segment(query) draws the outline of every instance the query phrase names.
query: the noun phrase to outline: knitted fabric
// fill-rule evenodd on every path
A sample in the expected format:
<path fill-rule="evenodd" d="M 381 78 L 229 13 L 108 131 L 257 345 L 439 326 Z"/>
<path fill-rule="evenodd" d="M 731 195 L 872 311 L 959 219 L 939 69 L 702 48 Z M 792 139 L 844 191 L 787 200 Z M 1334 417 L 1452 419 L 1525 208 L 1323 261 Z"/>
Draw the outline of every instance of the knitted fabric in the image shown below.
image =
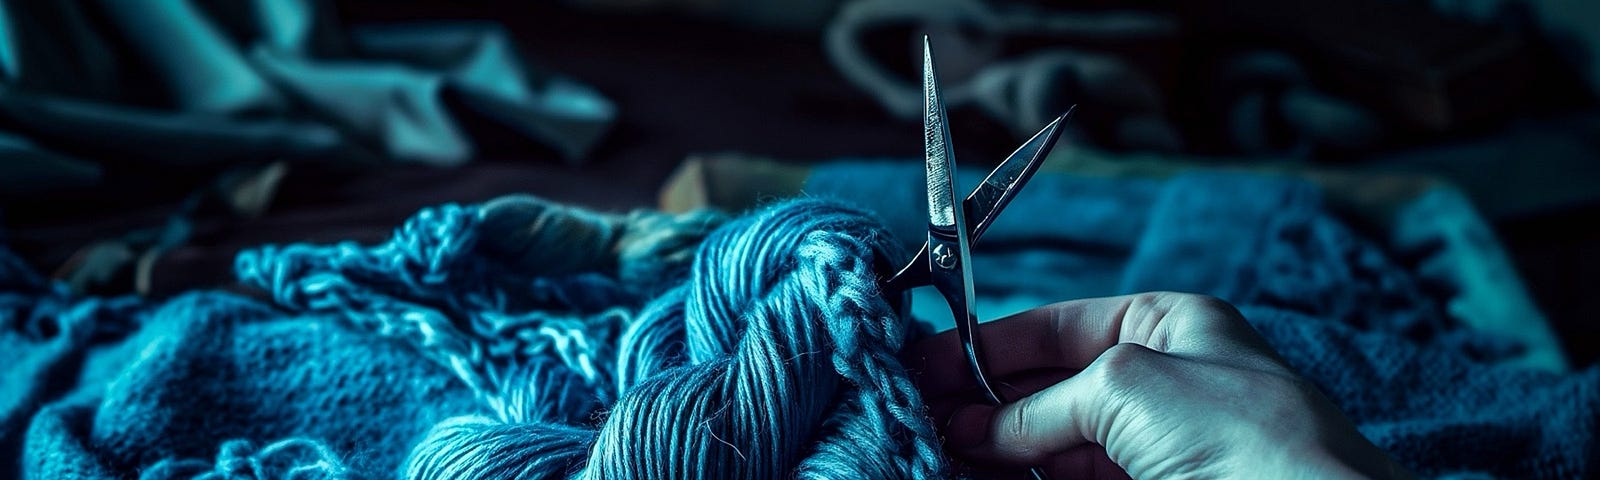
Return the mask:
<path fill-rule="evenodd" d="M 267 478 L 272 463 L 285 455 L 266 454 L 261 467 L 229 460 L 252 454 L 238 442 L 266 444 L 284 441 L 312 445 L 338 454 L 289 455 L 299 468 L 319 463 L 331 479 L 348 466 L 365 470 L 392 470 L 403 455 L 404 446 L 450 411 L 475 408 L 474 396 L 447 372 L 417 360 L 414 352 L 323 315 L 287 315 L 256 301 L 226 294 L 202 292 L 173 299 L 147 315 L 145 328 L 125 343 L 136 347 L 109 359 L 126 367 L 108 385 L 90 386 L 37 412 L 28 431 L 22 468 L 26 478 L 189 478 L 198 471 L 214 470 L 226 478 Z"/>
<path fill-rule="evenodd" d="M 162 302 L 74 297 L 0 254 L 0 341 L 22 361 L 4 363 L 3 458 L 18 458 L 0 474 L 32 478 L 672 478 L 676 477 L 933 478 L 947 474 L 935 436 L 893 354 L 914 336 L 876 292 L 876 279 L 905 258 L 895 239 L 913 243 L 924 226 L 917 186 L 919 165 L 843 164 L 819 170 L 809 188 L 815 197 L 845 197 L 883 218 L 821 200 L 790 201 L 732 221 L 711 213 L 600 215 L 519 196 L 475 206 L 443 206 L 420 211 L 382 245 L 293 245 L 258 248 L 238 256 L 239 279 L 271 293 L 270 302 L 217 292 L 195 292 Z M 1565 478 L 1593 476 L 1600 384 L 1596 368 L 1557 375 L 1499 364 L 1515 347 L 1464 329 L 1445 313 L 1428 285 L 1324 211 L 1314 191 L 1298 183 L 1234 175 L 1134 181 L 1041 175 L 986 234 L 974 263 L 984 319 L 1005 306 L 1159 288 L 1214 294 L 1234 302 L 1286 359 L 1325 391 L 1378 445 L 1426 476 L 1471 475 Z"/>
<path fill-rule="evenodd" d="M 527 197 L 509 197 L 480 207 L 443 206 L 419 212 L 383 244 L 367 247 L 352 244 L 271 246 L 241 253 L 235 265 L 241 281 L 271 291 L 273 305 L 223 293 L 197 292 L 164 303 L 137 317 L 144 327 L 125 343 L 143 346 L 104 391 L 89 386 L 33 414 L 21 468 L 28 478 L 251 478 L 379 478 L 401 473 L 408 478 L 675 478 L 687 476 L 925 478 L 944 477 L 944 458 L 917 394 L 895 356 L 910 336 L 877 290 L 878 277 L 904 256 L 875 220 L 862 212 L 821 201 L 792 201 L 728 224 L 717 214 L 607 216 L 561 207 Z"/>

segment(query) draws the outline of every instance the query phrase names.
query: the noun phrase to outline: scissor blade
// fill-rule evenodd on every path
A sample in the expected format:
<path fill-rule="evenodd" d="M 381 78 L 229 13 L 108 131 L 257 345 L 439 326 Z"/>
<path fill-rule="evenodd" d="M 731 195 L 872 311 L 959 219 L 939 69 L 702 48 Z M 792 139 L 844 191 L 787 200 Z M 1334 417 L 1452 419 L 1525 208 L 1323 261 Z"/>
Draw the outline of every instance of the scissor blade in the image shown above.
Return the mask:
<path fill-rule="evenodd" d="M 978 320 L 973 310 L 974 293 L 970 268 L 970 245 L 965 213 L 955 204 L 955 174 L 945 109 L 938 87 L 936 71 L 928 39 L 924 36 L 924 80 L 925 108 L 924 123 L 929 213 L 928 251 L 924 254 L 928 259 L 929 283 L 937 289 L 950 307 L 974 377 L 993 403 L 998 404 L 1000 400 L 986 377 L 981 345 L 978 341 Z"/>
<path fill-rule="evenodd" d="M 930 226 L 943 229 L 955 229 L 957 225 L 955 198 L 954 173 L 952 166 L 950 138 L 943 101 L 939 91 L 931 50 L 926 35 L 924 41 L 924 66 L 923 86 L 925 98 L 925 112 L 924 119 L 926 174 Z"/>
<path fill-rule="evenodd" d="M 1074 106 L 1047 125 L 1015 151 L 990 173 L 980 185 L 963 202 L 970 242 L 976 243 L 1005 207 L 1034 175 L 1059 138 L 1062 126 L 1075 110 Z"/>

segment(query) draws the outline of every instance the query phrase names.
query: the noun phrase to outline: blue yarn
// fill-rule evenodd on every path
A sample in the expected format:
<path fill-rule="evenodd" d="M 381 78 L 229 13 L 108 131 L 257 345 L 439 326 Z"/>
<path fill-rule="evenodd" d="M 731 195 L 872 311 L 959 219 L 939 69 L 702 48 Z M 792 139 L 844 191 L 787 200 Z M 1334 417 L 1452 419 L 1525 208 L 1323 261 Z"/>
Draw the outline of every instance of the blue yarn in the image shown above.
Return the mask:
<path fill-rule="evenodd" d="M 329 312 L 381 335 L 405 339 L 434 360 L 454 370 L 470 387 L 488 396 L 494 404 L 507 367 L 492 360 L 539 354 L 551 348 L 591 382 L 609 382 L 607 370 L 588 365 L 590 357 L 610 357 L 605 342 L 572 343 L 566 339 L 611 336 L 605 332 L 615 328 L 617 312 L 608 309 L 639 304 L 638 295 L 613 279 L 590 272 L 562 272 L 565 276 L 547 277 L 538 272 L 519 272 L 478 253 L 480 234 L 486 223 L 479 208 L 449 204 L 422 210 L 397 229 L 390 241 L 368 249 L 350 241 L 330 246 L 299 244 L 265 247 L 239 254 L 234 267 L 241 282 L 269 290 L 278 304 L 298 311 Z M 573 352 L 585 346 L 596 352 Z"/>
<path fill-rule="evenodd" d="M 65 283 L 41 278 L 9 250 L 0 246 L 0 336 L 8 348 L 42 346 L 43 350 L 20 349 L 25 365 L 0 382 L 0 389 L 8 398 L 0 406 L 0 440 L 14 441 L 6 435 L 19 431 L 21 421 L 33 420 L 36 427 L 53 424 L 53 413 L 85 398 L 68 392 L 74 389 L 92 391 L 97 381 L 107 380 L 117 365 L 92 366 L 91 346 L 112 348 L 135 333 L 134 346 L 147 346 L 140 341 L 175 337 L 172 326 L 209 318 L 245 323 L 277 314 L 267 306 L 250 299 L 220 292 L 190 292 L 166 301 L 152 301 L 132 295 L 105 298 L 74 294 Z M 139 478 L 149 480 L 174 478 L 223 479 L 265 478 L 322 479 L 348 479 L 348 470 L 335 453 L 319 439 L 290 437 L 256 450 L 249 441 L 236 439 L 222 443 L 215 463 L 196 459 L 166 459 L 140 469 Z M 53 453 L 49 466 L 87 478 L 101 477 L 99 464 L 85 469 L 87 458 L 71 458 L 70 449 L 36 444 L 29 445 L 30 457 L 40 450 Z M 114 408 L 97 416 L 106 426 L 95 434 L 109 434 L 151 419 L 135 415 L 136 422 L 117 421 L 124 412 Z M 47 401 L 57 400 L 67 394 L 67 401 L 45 405 Z M 16 446 L 0 445 L 9 456 Z M 33 473 L 51 479 L 59 475 Z M 10 469 L 0 471 L 0 476 L 11 475 Z"/>
<path fill-rule="evenodd" d="M 119 337 L 137 328 L 144 318 L 138 314 L 148 308 L 138 297 L 129 295 L 109 298 L 78 295 L 71 292 L 66 284 L 47 280 L 36 273 L 17 256 L 4 246 L 0 246 L 0 328 L 22 332 L 36 339 L 44 339 L 65 332 L 79 337 L 73 341 L 85 343 L 104 337 Z"/>
<path fill-rule="evenodd" d="M 945 476 L 944 457 L 921 401 L 895 355 L 908 339 L 908 326 L 883 300 L 876 284 L 884 264 L 902 258 L 902 252 L 875 219 L 860 211 L 827 202 L 803 200 L 780 204 L 721 227 L 700 243 L 686 276 L 631 315 L 617 315 L 612 326 L 590 321 L 585 341 L 610 343 L 613 349 L 591 349 L 586 358 L 609 382 L 586 381 L 570 360 L 555 361 L 546 356 L 523 357 L 490 389 L 499 393 L 491 416 L 472 414 L 441 422 L 414 449 L 404 468 L 407 478 L 766 478 L 831 475 L 853 478 L 940 478 Z"/>
<path fill-rule="evenodd" d="M 449 419 L 435 426 L 426 438 L 416 446 L 402 471 L 406 479 L 457 479 L 550 478 L 565 477 L 572 473 L 593 440 L 593 431 L 556 422 L 509 423 L 478 416 L 463 416 Z"/>
<path fill-rule="evenodd" d="M 251 442 L 244 440 L 231 440 L 223 443 L 214 462 L 192 459 L 170 459 L 159 462 L 141 472 L 140 480 L 186 479 L 195 480 L 245 480 L 268 479 L 303 480 L 341 480 L 351 478 L 349 470 L 327 446 L 318 441 L 301 438 L 291 438 L 272 443 L 258 450 Z"/>
<path fill-rule="evenodd" d="M 414 442 L 399 472 L 407 478 L 945 478 L 947 471 L 939 440 L 896 353 L 910 340 L 910 324 L 889 308 L 878 289 L 878 279 L 905 254 L 877 219 L 859 210 L 813 199 L 782 203 L 734 221 L 706 212 L 679 215 L 645 212 L 617 215 L 580 211 L 529 197 L 510 197 L 475 206 L 446 205 L 418 212 L 381 245 L 270 245 L 241 253 L 234 264 L 240 282 L 270 291 L 274 306 L 227 294 L 201 291 L 166 302 L 61 298 L 87 313 L 102 312 L 110 319 L 167 318 L 146 330 L 152 337 L 210 342 L 250 341 L 162 330 L 194 326 L 224 332 L 260 321 L 260 328 L 309 328 L 303 319 L 343 324 L 333 331 L 361 331 L 395 341 L 454 374 L 476 397 L 476 409 L 440 406 L 447 416 Z M 364 476 L 341 455 L 353 439 L 282 436 L 209 439 L 202 433 L 174 441 L 160 453 L 122 452 L 111 465 L 139 465 L 145 478 L 339 478 Z M 160 425 L 144 432 L 111 410 L 117 438 L 137 439 L 178 425 Z M 0 274 L 0 280 L 24 282 L 35 299 L 57 287 L 34 277 Z M 133 372 L 174 382 L 212 378 L 197 370 L 189 373 Z M 195 345 L 166 342 L 163 355 L 189 355 Z M 197 459 L 208 441 L 219 441 L 215 461 Z M 22 310 L 23 305 L 0 294 L 0 305 Z M 130 401 L 145 409 L 149 398 L 136 394 Z M 69 415 L 63 406 L 45 417 Z"/>
<path fill-rule="evenodd" d="M 668 291 L 668 292 L 645 307 L 625 328 L 619 342 L 617 373 L 617 391 L 628 391 L 646 379 L 686 361 L 681 351 L 685 336 L 684 313 L 687 285 Z"/>
<path fill-rule="evenodd" d="M 908 340 L 907 326 L 877 299 L 874 277 L 902 259 L 875 218 L 817 200 L 785 203 L 729 224 L 715 214 L 595 214 L 525 197 L 510 197 L 475 206 L 446 206 L 421 212 L 381 245 L 274 246 L 247 252 L 239 261 L 241 280 L 271 290 L 276 304 L 218 292 L 193 292 L 167 301 L 83 297 L 38 275 L 0 248 L 0 350 L 9 356 L 0 376 L 0 478 L 126 478 L 259 477 L 558 478 L 664 477 L 929 478 L 943 473 L 936 440 L 893 353 Z M 1575 478 L 1591 474 L 1600 368 L 1560 375 L 1524 369 L 1449 338 L 1477 334 L 1452 323 L 1415 277 L 1333 219 L 1301 185 L 1220 176 L 1127 183 L 1040 175 L 1030 189 L 1052 194 L 1018 199 L 984 243 L 1017 250 L 981 272 L 1013 272 L 979 281 L 1000 293 L 1026 291 L 1050 299 L 1117 293 L 1095 289 L 1195 289 L 1229 298 L 1287 361 L 1328 394 L 1374 442 L 1423 475 L 1459 474 Z M 915 196 L 860 187 L 861 171 L 845 168 L 827 175 L 913 233 L 919 230 Z M 884 169 L 892 177 L 921 178 L 915 163 Z"/>
<path fill-rule="evenodd" d="M 788 476 L 814 462 L 824 465 L 904 461 L 888 469 L 903 477 L 933 478 L 943 475 L 943 459 L 933 429 L 923 416 L 919 397 L 894 356 L 907 340 L 907 324 L 891 312 L 878 291 L 875 260 L 902 257 L 892 238 L 869 215 L 831 203 L 805 200 L 777 205 L 722 229 L 704 242 L 694 267 L 684 308 L 686 365 L 663 371 L 624 394 L 603 426 L 589 465 L 588 477 L 669 478 L 709 474 L 729 478 L 770 478 Z M 818 446 L 851 441 L 840 436 L 852 426 L 863 427 L 875 441 L 844 456 L 814 456 Z M 639 464 L 633 458 L 683 459 L 679 463 Z M 650 425 L 656 433 L 636 434 L 636 425 Z"/>
<path fill-rule="evenodd" d="M 355 245 L 269 247 L 240 255 L 236 267 L 241 280 L 270 289 L 278 303 L 296 310 L 332 312 L 382 335 L 404 339 L 456 373 L 481 396 L 488 410 L 443 422 L 415 447 L 404 468 L 410 478 L 628 477 L 647 478 L 706 476 L 767 478 L 821 472 L 871 478 L 942 478 L 945 458 L 915 390 L 895 356 L 908 339 L 908 325 L 885 304 L 876 284 L 885 266 L 904 255 L 877 220 L 860 211 L 827 202 L 801 200 L 777 205 L 724 226 L 717 216 L 637 213 L 620 217 L 569 209 L 528 197 L 510 197 L 477 207 L 444 206 L 419 212 L 383 244 L 368 249 Z"/>

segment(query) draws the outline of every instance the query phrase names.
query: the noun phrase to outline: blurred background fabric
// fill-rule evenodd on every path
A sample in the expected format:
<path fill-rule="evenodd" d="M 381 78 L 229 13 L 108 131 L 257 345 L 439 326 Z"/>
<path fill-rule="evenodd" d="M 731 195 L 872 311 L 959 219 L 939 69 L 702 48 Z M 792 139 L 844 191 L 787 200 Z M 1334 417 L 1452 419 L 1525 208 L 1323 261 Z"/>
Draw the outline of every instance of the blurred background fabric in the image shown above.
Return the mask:
<path fill-rule="evenodd" d="M 41 150 L 61 152 L 95 164 L 211 167 L 244 161 L 359 161 L 358 153 L 391 161 L 454 165 L 483 154 L 470 126 L 473 119 L 493 121 L 570 159 L 579 159 L 592 148 L 614 114 L 614 105 L 590 88 L 554 72 L 525 65 L 507 33 L 491 22 L 439 22 L 365 27 L 340 24 L 328 3 L 303 1 L 200 2 L 141 0 L 126 2 L 5 2 L 3 51 L 7 129 L 34 140 Z M 34 184 L 45 190 L 58 185 Z"/>
<path fill-rule="evenodd" d="M 525 61 L 505 31 L 491 21 L 420 22 L 371 26 L 341 24 L 331 3 L 307 1 L 206 2 L 139 0 L 103 2 L 0 2 L 0 112 L 0 187 L 9 203 L 8 214 L 26 218 L 82 210 L 111 210 L 181 199 L 171 213 L 185 221 L 201 203 L 217 204 L 239 216 L 252 216 L 265 208 L 286 165 L 311 165 L 324 170 L 356 172 L 384 164 L 458 165 L 501 149 L 550 152 L 565 162 L 581 162 L 615 120 L 615 105 L 587 85 Z M 157 234 L 124 238 L 122 248 L 140 252 L 180 244 L 186 234 L 170 229 Z M 108 258 L 104 248 L 88 253 L 98 259 Z"/>

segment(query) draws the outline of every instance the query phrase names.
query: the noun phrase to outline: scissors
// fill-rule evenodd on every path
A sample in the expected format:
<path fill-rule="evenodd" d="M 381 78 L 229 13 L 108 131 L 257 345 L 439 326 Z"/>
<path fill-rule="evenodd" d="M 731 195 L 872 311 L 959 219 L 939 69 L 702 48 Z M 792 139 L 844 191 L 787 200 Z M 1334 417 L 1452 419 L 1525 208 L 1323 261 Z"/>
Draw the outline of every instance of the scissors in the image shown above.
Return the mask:
<path fill-rule="evenodd" d="M 987 377 L 982 348 L 979 342 L 978 319 L 972 307 L 974 298 L 970 248 L 983 234 L 999 214 L 1031 178 L 1059 138 L 1061 126 L 1073 112 L 1072 108 L 1047 125 L 997 166 L 979 186 L 959 203 L 955 202 L 955 168 L 944 104 L 940 94 L 931 49 L 924 35 L 923 48 L 924 131 L 929 225 L 927 241 L 913 258 L 884 284 L 885 291 L 903 293 L 914 287 L 932 285 L 946 301 L 956 321 L 956 329 L 973 376 L 990 402 L 997 405 L 1004 401 Z M 1046 478 L 1041 470 L 1033 469 L 1035 478 Z"/>

